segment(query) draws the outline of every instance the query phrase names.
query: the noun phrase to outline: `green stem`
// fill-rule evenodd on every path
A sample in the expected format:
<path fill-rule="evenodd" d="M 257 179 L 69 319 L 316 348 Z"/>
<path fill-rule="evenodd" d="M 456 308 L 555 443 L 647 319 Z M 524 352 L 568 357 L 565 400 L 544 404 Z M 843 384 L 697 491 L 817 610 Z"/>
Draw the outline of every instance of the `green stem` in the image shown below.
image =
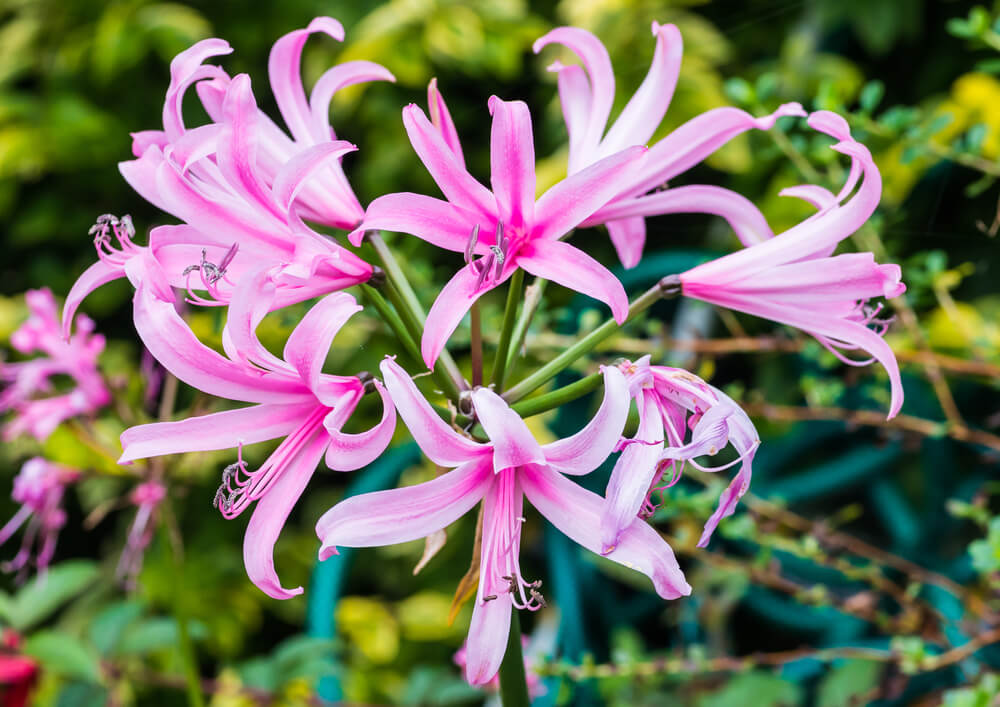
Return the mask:
<path fill-rule="evenodd" d="M 472 385 L 474 388 L 482 385 L 483 381 L 483 353 L 482 336 L 481 315 L 478 302 L 474 302 L 470 309 L 470 328 L 471 334 L 470 349 Z"/>
<path fill-rule="evenodd" d="M 506 651 L 499 670 L 500 694 L 503 707 L 530 707 L 531 701 L 529 696 L 521 644 L 521 633 L 519 619 L 519 611 L 513 609 Z"/>
<path fill-rule="evenodd" d="M 603 380 L 603 373 L 594 373 L 570 384 L 547 393 L 517 403 L 511 406 L 522 418 L 527 418 L 553 409 L 585 395 L 599 387 Z"/>
<path fill-rule="evenodd" d="M 400 312 L 406 321 L 407 315 L 417 321 L 422 332 L 425 315 L 416 294 L 390 249 L 377 231 L 369 231 L 367 237 L 381 261 L 388 280 L 397 290 L 400 296 L 402 308 L 406 313 Z M 464 390 L 469 387 L 449 352 L 445 348 L 438 357 L 456 389 Z M 454 398 L 457 403 L 457 394 Z"/>
<path fill-rule="evenodd" d="M 526 288 L 523 307 L 514 328 L 506 364 L 508 371 L 513 365 L 514 360 L 517 356 L 524 342 L 528 329 L 541 301 L 548 280 L 536 276 L 532 284 Z"/>
<path fill-rule="evenodd" d="M 367 302 L 371 304 L 380 316 L 400 340 L 411 356 L 418 362 L 422 361 L 420 350 L 416 343 L 408 331 L 397 313 L 389 304 L 377 289 L 367 284 L 361 284 L 360 288 Z"/>
<path fill-rule="evenodd" d="M 505 307 L 501 332 L 496 352 L 492 374 L 492 381 L 497 392 L 502 391 L 507 372 L 508 353 L 510 349 L 511 339 L 514 328 L 518 305 L 522 294 L 523 288 L 524 270 L 517 268 L 510 280 L 508 294 Z"/>
<path fill-rule="evenodd" d="M 178 628 L 178 647 L 183 665 L 186 693 L 190 707 L 205 707 L 196 654 L 188 628 L 188 620 L 183 604 L 183 592 L 175 591 L 171 593 L 173 614 Z M 179 584 L 184 585 L 184 570 L 183 551 L 179 544 L 180 540 L 175 538 L 174 542 L 170 542 L 167 551 L 173 560 L 173 577 Z M 168 519 L 173 517 L 173 511 L 168 500 L 162 506 L 161 516 L 164 527 L 164 535 L 167 539 L 176 537 L 170 527 Z"/>
<path fill-rule="evenodd" d="M 576 343 L 503 394 L 503 398 L 510 404 L 516 403 L 544 384 L 592 350 L 599 344 L 636 318 L 657 301 L 680 294 L 680 284 L 678 276 L 672 275 L 661 279 L 652 287 L 633 301 L 630 305 L 627 317 L 620 326 L 611 318 Z"/>

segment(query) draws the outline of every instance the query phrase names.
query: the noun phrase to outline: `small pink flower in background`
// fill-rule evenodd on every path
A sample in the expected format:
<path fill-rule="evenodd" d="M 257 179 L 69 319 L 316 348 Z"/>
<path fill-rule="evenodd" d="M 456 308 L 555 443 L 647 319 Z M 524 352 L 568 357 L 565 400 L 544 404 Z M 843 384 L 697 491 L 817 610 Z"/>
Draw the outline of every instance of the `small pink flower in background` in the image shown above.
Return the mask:
<path fill-rule="evenodd" d="M 129 529 L 125 547 L 119 561 L 115 575 L 132 587 L 141 568 L 144 554 L 153 537 L 157 510 L 166 496 L 166 487 L 159 481 L 152 480 L 140 483 L 132 490 L 129 501 L 136 507 L 136 515 Z"/>
<path fill-rule="evenodd" d="M 529 696 L 533 699 L 545 695 L 547 690 L 540 676 L 532 670 L 532 661 L 530 656 L 525 654 L 524 658 L 525 674 Z M 454 663 L 464 672 L 467 664 L 467 642 L 465 642 L 453 656 Z M 498 692 L 500 688 L 499 673 L 481 685 L 491 692 Z M 529 646 L 530 640 L 529 636 L 523 635 L 521 641 L 523 650 Z"/>
<path fill-rule="evenodd" d="M 751 129 L 769 130 L 780 116 L 805 116 L 799 103 L 784 104 L 771 115 L 757 118 L 733 107 L 716 108 L 690 120 L 652 146 L 644 159 L 616 180 L 617 191 L 614 198 L 580 225 L 585 226 L 605 224 L 623 265 L 633 267 L 640 261 L 646 237 L 645 216 L 675 213 L 706 213 L 725 217 L 745 246 L 765 240 L 773 235 L 764 217 L 748 199 L 727 189 L 710 185 L 693 185 L 663 189 L 667 182 L 699 163 L 731 139 Z M 558 73 L 558 89 L 569 136 L 568 174 L 574 174 L 602 159 L 631 146 L 644 144 L 652 137 L 667 111 L 678 79 L 683 45 L 680 33 L 675 25 L 651 24 L 656 43 L 654 56 L 647 76 L 610 128 L 605 131 L 614 101 L 615 83 L 609 55 L 598 38 L 582 28 L 558 27 L 536 41 L 533 49 L 537 53 L 550 44 L 563 44 L 581 59 L 582 66 L 553 63 L 549 69 Z"/>
<path fill-rule="evenodd" d="M 490 98 L 489 107 L 492 117 L 491 152 L 491 192 L 467 172 L 452 122 L 434 84 L 430 90 L 432 121 L 413 103 L 403 110 L 403 119 L 411 144 L 448 201 L 411 193 L 388 194 L 372 201 L 362 224 L 351 235 L 352 243 L 359 245 L 365 230 L 384 229 L 412 234 L 442 248 L 465 254 L 467 264 L 443 287 L 428 315 L 422 343 L 423 361 L 431 367 L 462 318 L 479 297 L 506 281 L 519 268 L 607 303 L 619 323 L 627 316 L 628 302 L 622 285 L 606 268 L 584 252 L 559 240 L 616 194 L 618 181 L 640 160 L 646 148 L 633 147 L 609 157 L 556 184 L 535 201 L 535 159 L 531 119 L 526 103 Z"/>
<path fill-rule="evenodd" d="M 487 684 L 497 673 L 506 649 L 512 608 L 538 610 L 544 603 L 537 582 L 527 582 L 520 571 L 519 556 L 524 497 L 559 530 L 593 552 L 601 553 L 600 522 L 604 500 L 564 477 L 593 472 L 613 450 L 626 423 L 629 399 L 625 377 L 616 367 L 604 368 L 605 398 L 594 418 L 575 436 L 540 446 L 521 419 L 493 390 L 480 387 L 471 392 L 472 407 L 490 442 L 481 444 L 456 432 L 437 415 L 403 369 L 388 357 L 380 366 L 393 401 L 417 444 L 434 464 L 454 469 L 433 480 L 409 487 L 354 496 L 332 507 L 317 523 L 317 533 L 322 541 L 321 560 L 337 553 L 337 546 L 365 547 L 400 543 L 424 537 L 451 524 L 482 500 L 483 514 L 480 577 L 467 644 L 465 674 L 470 684 Z M 690 589 L 670 547 L 654 529 L 638 518 L 620 533 L 618 546 L 606 557 L 650 576 L 657 592 L 666 600 L 689 594 Z"/>
<path fill-rule="evenodd" d="M 372 62 L 357 61 L 334 66 L 318 80 L 308 103 L 298 71 L 302 48 L 309 35 L 320 31 L 342 41 L 344 28 L 333 18 L 316 18 L 307 29 L 291 32 L 274 43 L 269 64 L 270 82 L 281 112 L 295 139 L 291 139 L 258 108 L 246 74 L 230 78 L 221 67 L 204 64 L 205 59 L 233 51 L 222 39 L 204 39 L 176 57 L 171 64 L 171 79 L 163 110 L 163 130 L 134 133 L 133 151 L 137 159 L 120 163 L 122 175 L 150 203 L 184 221 L 184 225 L 152 229 L 148 246 L 172 286 L 187 290 L 189 300 L 203 305 L 228 303 L 238 279 L 261 269 L 274 269 L 278 293 L 273 302 L 275 309 L 366 281 L 373 273 L 370 265 L 305 225 L 303 218 L 346 230 L 355 227 L 364 214 L 341 168 L 340 158 L 356 149 L 351 143 L 336 140 L 327 115 L 332 97 L 339 89 L 361 82 L 394 79 L 388 71 Z M 143 250 L 115 230 L 121 249 L 112 246 L 108 237 L 98 244 L 99 260 L 80 277 L 67 300 L 68 317 L 87 294 L 106 282 L 125 276 L 125 263 Z M 185 92 L 194 84 L 212 123 L 189 129 L 184 125 L 181 108 Z"/>
<path fill-rule="evenodd" d="M 832 254 L 838 244 L 859 229 L 872 216 L 881 196 L 881 177 L 868 149 L 852 138 L 846 120 L 826 110 L 810 114 L 808 125 L 839 140 L 831 148 L 850 157 L 853 162 L 846 183 L 837 196 L 819 186 L 807 185 L 786 189 L 781 194 L 803 198 L 819 208 L 817 213 L 782 234 L 699 266 L 680 275 L 683 295 L 792 326 L 810 334 L 848 365 L 862 365 L 878 360 L 888 373 L 891 385 L 890 419 L 898 413 L 903 401 L 903 390 L 895 355 L 882 338 L 890 321 L 878 318 L 883 306 L 868 303 L 872 298 L 893 298 L 905 292 L 899 265 L 876 263 L 871 253 Z M 866 351 L 872 358 L 861 361 L 846 357 L 843 351 Z"/>
<path fill-rule="evenodd" d="M 30 313 L 28 318 L 11 336 L 11 345 L 22 354 L 42 353 L 40 357 L 24 362 L 0 362 L 0 382 L 5 386 L 0 396 L 0 412 L 13 411 L 13 417 L 3 428 L 3 440 L 9 440 L 23 433 L 28 433 L 43 442 L 62 421 L 76 416 L 92 414 L 111 401 L 111 395 L 97 367 L 97 360 L 105 345 L 105 337 L 94 333 L 94 322 L 85 316 L 78 317 L 78 332 L 68 340 L 63 338 L 56 301 L 48 288 L 27 291 L 25 298 Z M 68 392 L 53 392 L 60 386 L 53 380 L 56 376 L 69 378 L 73 386 Z M 53 393 L 45 398 L 38 395 Z"/>
<path fill-rule="evenodd" d="M 39 572 L 44 572 L 53 557 L 60 530 L 65 523 L 66 516 L 62 503 L 65 487 L 79 477 L 78 470 L 38 457 L 34 457 L 25 462 L 13 483 L 12 499 L 22 506 L 0 531 L 0 545 L 6 542 L 22 525 L 27 524 L 20 550 L 11 561 L 2 565 L 5 572 L 17 572 L 21 576 L 27 571 L 33 548 L 37 548 L 34 563 Z"/>
<path fill-rule="evenodd" d="M 4 629 L 0 639 L 0 707 L 27 707 L 30 697 L 40 674 L 39 663 L 34 659 L 19 653 L 21 646 L 21 636 L 11 629 Z"/>
<path fill-rule="evenodd" d="M 651 495 L 657 491 L 662 492 L 680 479 L 686 462 L 704 471 L 718 471 L 739 463 L 740 470 L 724 492 L 718 507 L 706 524 L 698 545 L 704 547 L 721 519 L 732 514 L 739 500 L 748 489 L 752 471 L 752 461 L 760 440 L 750 419 L 728 396 L 689 372 L 664 366 L 651 366 L 647 355 L 634 363 L 626 361 L 619 366 L 627 377 L 630 396 L 635 399 L 639 414 L 639 426 L 634 439 L 624 441 L 625 447 L 612 472 L 607 491 L 605 508 L 601 520 L 602 545 L 605 550 L 615 548 L 621 534 L 637 516 L 648 517 L 656 510 Z M 698 457 L 716 454 L 731 444 L 738 454 L 737 459 L 721 467 L 707 468 L 694 461 Z"/>
<path fill-rule="evenodd" d="M 324 455 L 329 468 L 346 472 L 366 466 L 385 450 L 395 429 L 395 410 L 382 385 L 374 382 L 385 406 L 382 420 L 370 430 L 353 435 L 341 432 L 364 393 L 364 384 L 359 378 L 329 375 L 321 371 L 331 344 L 342 325 L 360 308 L 349 293 L 330 294 L 313 306 L 291 333 L 281 359 L 269 352 L 256 337 L 255 329 L 270 308 L 278 288 L 265 272 L 241 281 L 230 306 L 223 337 L 226 357 L 200 343 L 173 307 L 140 282 L 135 297 L 135 321 L 138 334 L 153 356 L 178 379 L 212 396 L 257 404 L 179 421 L 147 424 L 127 429 L 121 436 L 123 451 L 119 463 L 172 453 L 239 448 L 237 462 L 227 467 L 214 503 L 226 518 L 234 518 L 257 501 L 245 535 L 244 559 L 249 577 L 262 591 L 275 598 L 288 598 L 303 592 L 302 588 L 283 589 L 273 566 L 273 548 L 285 521 Z M 285 437 L 260 468 L 251 472 L 242 458 L 242 445 Z"/>

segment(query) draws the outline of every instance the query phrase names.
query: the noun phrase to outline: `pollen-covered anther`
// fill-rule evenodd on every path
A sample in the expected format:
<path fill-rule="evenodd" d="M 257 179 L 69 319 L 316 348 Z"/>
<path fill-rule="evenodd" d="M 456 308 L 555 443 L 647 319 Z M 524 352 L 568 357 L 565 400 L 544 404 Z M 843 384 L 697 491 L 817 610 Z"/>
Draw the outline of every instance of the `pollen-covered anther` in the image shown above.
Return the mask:
<path fill-rule="evenodd" d="M 98 216 L 95 222 L 88 231 L 88 235 L 92 235 L 99 259 L 117 267 L 122 267 L 129 256 L 133 255 L 137 249 L 132 240 L 135 234 L 135 230 L 131 217 L 126 214 L 120 218 L 112 214 L 103 214 Z M 117 248 L 112 239 L 112 233 L 117 241 Z"/>
<path fill-rule="evenodd" d="M 187 301 L 191 303 L 209 306 L 220 304 L 224 298 L 217 288 L 217 283 L 225 278 L 229 266 L 238 253 L 239 248 L 238 243 L 234 243 L 227 251 L 220 262 L 216 264 L 207 259 L 207 250 L 203 249 L 201 253 L 201 261 L 197 264 L 193 264 L 185 267 L 181 274 L 186 278 Z M 207 299 L 193 292 L 190 277 L 193 272 L 198 272 L 203 286 L 214 299 Z"/>
<path fill-rule="evenodd" d="M 464 253 L 466 263 L 478 277 L 477 284 L 477 289 L 487 285 L 492 285 L 501 278 L 503 267 L 508 257 L 510 249 L 510 239 L 505 236 L 503 222 L 499 222 L 496 229 L 496 243 L 487 247 L 489 251 L 477 260 L 474 259 L 476 246 L 478 242 L 480 228 L 478 224 L 473 228 Z"/>

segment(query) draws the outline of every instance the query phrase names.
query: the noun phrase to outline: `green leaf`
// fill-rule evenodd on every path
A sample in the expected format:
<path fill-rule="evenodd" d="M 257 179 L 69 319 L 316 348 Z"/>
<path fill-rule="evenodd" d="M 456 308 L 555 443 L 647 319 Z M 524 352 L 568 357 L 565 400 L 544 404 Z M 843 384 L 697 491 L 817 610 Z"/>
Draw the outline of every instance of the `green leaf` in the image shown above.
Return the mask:
<path fill-rule="evenodd" d="M 174 648 L 179 642 L 179 633 L 176 621 L 170 617 L 157 617 L 147 619 L 131 624 L 124 632 L 118 645 L 118 652 L 123 655 L 140 655 L 168 648 Z M 202 624 L 190 622 L 188 628 L 193 639 L 200 639 L 205 637 L 206 631 Z"/>
<path fill-rule="evenodd" d="M 977 123 L 970 127 L 965 136 L 965 147 L 970 152 L 978 154 L 981 150 L 984 141 L 988 133 L 988 126 L 983 123 Z"/>
<path fill-rule="evenodd" d="M 24 653 L 37 659 L 41 662 L 43 669 L 61 675 L 96 682 L 100 681 L 100 664 L 94 651 L 77 637 L 57 631 L 42 631 L 31 636 L 24 644 Z"/>
<path fill-rule="evenodd" d="M 816 707 L 842 707 L 849 704 L 862 704 L 861 697 L 877 684 L 883 667 L 878 662 L 861 660 L 849 660 L 835 667 L 824 677 L 818 688 Z"/>
<path fill-rule="evenodd" d="M 723 91 L 727 98 L 738 104 L 747 105 L 755 100 L 755 92 L 753 87 L 745 80 L 741 78 L 732 78 L 725 81 L 723 85 Z"/>
<path fill-rule="evenodd" d="M 47 619 L 66 603 L 84 591 L 98 577 L 98 568 L 92 561 L 74 560 L 51 567 L 46 574 L 34 578 L 23 587 L 6 606 L 0 603 L 0 609 L 13 628 L 22 632 Z"/>
<path fill-rule="evenodd" d="M 877 80 L 873 80 L 865 84 L 860 93 L 859 98 L 859 104 L 862 110 L 868 113 L 872 113 L 884 97 L 885 91 L 885 86 L 883 82 Z"/>
<path fill-rule="evenodd" d="M 776 676 L 761 672 L 754 672 L 737 676 L 731 680 L 720 690 L 710 695 L 702 696 L 696 703 L 698 707 L 744 707 L 748 705 L 755 707 L 791 707 L 801 704 L 802 700 L 801 688 Z"/>
<path fill-rule="evenodd" d="M 143 613 L 143 607 L 140 603 L 127 601 L 113 604 L 102 611 L 95 619 L 90 626 L 89 635 L 90 640 L 102 655 L 109 655 L 114 653 L 125 630 Z"/>

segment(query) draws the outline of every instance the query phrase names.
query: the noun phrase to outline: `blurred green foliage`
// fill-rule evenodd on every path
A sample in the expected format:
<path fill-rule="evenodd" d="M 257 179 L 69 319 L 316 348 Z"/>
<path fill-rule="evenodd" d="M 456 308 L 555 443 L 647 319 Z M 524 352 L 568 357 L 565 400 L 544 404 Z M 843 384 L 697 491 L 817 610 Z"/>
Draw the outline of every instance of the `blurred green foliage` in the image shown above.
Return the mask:
<path fill-rule="evenodd" d="M 556 24 L 578 24 L 602 37 L 618 74 L 617 111 L 642 79 L 652 56 L 651 21 L 677 23 L 686 50 L 677 92 L 658 137 L 706 109 L 730 103 L 759 114 L 789 100 L 842 113 L 875 155 L 885 181 L 883 209 L 850 245 L 902 265 L 909 289 L 891 340 L 906 371 L 908 425 L 881 426 L 842 412 L 884 410 L 887 385 L 881 371 L 846 369 L 813 341 L 749 318 L 713 314 L 691 303 L 665 307 L 640 338 L 619 338 L 602 356 L 649 346 L 661 361 L 689 367 L 749 405 L 764 439 L 749 507 L 724 523 L 708 552 L 694 548 L 700 525 L 714 505 L 723 480 L 695 472 L 675 488 L 654 521 L 670 536 L 696 589 L 693 598 L 664 605 L 635 574 L 566 546 L 535 521 L 524 526 L 525 573 L 545 577 L 562 620 L 530 626 L 549 691 L 539 704 L 682 705 L 904 705 L 940 701 L 951 707 L 995 704 L 1000 654 L 989 646 L 949 662 L 952 651 L 997 629 L 1000 546 L 995 478 L 1000 350 L 997 239 L 1000 228 L 1000 7 L 957 2 L 846 0 L 702 3 L 692 0 L 449 1 L 445 0 L 218 2 L 0 0 L 0 215 L 4 224 L 0 335 L 5 341 L 25 313 L 18 292 L 45 285 L 62 294 L 95 257 L 86 230 L 99 212 L 131 213 L 142 231 L 169 219 L 129 191 L 115 165 L 131 156 L 129 132 L 158 126 L 171 56 L 202 37 L 221 36 L 235 47 L 226 70 L 250 72 L 260 106 L 275 115 L 266 77 L 266 55 L 275 38 L 321 14 L 337 16 L 347 28 L 347 43 L 312 39 L 303 59 L 307 86 L 333 62 L 362 58 L 385 64 L 399 80 L 338 93 L 332 111 L 337 134 L 360 145 L 345 165 L 363 202 L 388 191 L 436 191 L 405 137 L 398 111 L 409 101 L 424 105 L 426 81 L 437 75 L 475 175 L 488 173 L 488 95 L 527 99 L 535 119 L 540 189 L 562 177 L 567 153 L 553 77 L 531 50 L 532 41 Z M 466 634 L 468 607 L 449 624 L 454 586 L 469 564 L 474 520 L 466 518 L 448 530 L 448 542 L 416 577 L 422 542 L 358 552 L 338 570 L 335 609 L 307 630 L 307 598 L 275 603 L 245 578 L 240 547 L 245 518 L 226 523 L 208 505 L 229 452 L 186 455 L 170 462 L 171 502 L 134 591 L 125 593 L 112 578 L 130 515 L 123 498 L 145 466 L 117 467 L 117 435 L 127 426 L 149 420 L 125 284 L 100 289 L 85 305 L 111 340 L 102 364 L 119 404 L 91 422 L 61 426 L 43 447 L 22 439 L 2 446 L 0 465 L 7 480 L 25 457 L 39 452 L 89 471 L 73 492 L 56 564 L 44 580 L 0 585 L 0 623 L 24 635 L 22 650 L 43 665 L 36 705 L 183 705 L 185 652 L 193 650 L 215 707 L 313 704 L 317 684 L 349 700 L 410 705 L 478 704 L 484 694 L 463 684 L 451 658 Z M 778 232 L 809 215 L 809 208 L 776 193 L 804 181 L 837 186 L 845 175 L 827 141 L 786 120 L 772 133 L 743 136 L 684 179 L 721 183 L 755 200 Z M 347 489 L 348 477 L 323 472 L 296 510 L 277 547 L 277 566 L 290 586 L 320 581 L 312 523 Z M 733 235 L 717 220 L 688 216 L 650 220 L 650 252 L 662 258 L 628 282 L 634 289 L 679 262 L 732 249 Z M 557 290 L 536 320 L 518 376 L 552 350 L 545 337 L 578 335 L 604 314 Z M 394 339 L 374 322 L 342 333 L 329 359 L 330 370 L 373 370 Z M 409 237 L 392 240 L 422 297 L 430 300 L 456 261 Z M 303 308 L 268 317 L 260 331 L 264 344 L 278 349 Z M 593 401 L 582 401 L 572 410 L 530 421 L 538 434 L 565 433 Z M 692 351 L 674 345 L 693 331 L 701 338 L 758 341 L 758 348 Z M 204 342 L 221 346 L 219 312 L 194 311 L 189 320 Z M 605 233 L 578 233 L 589 251 L 613 263 Z M 177 408 L 207 411 L 213 402 L 182 389 Z M 435 469 L 406 461 L 401 483 L 428 479 Z M 498 325 L 503 300 L 484 301 L 486 332 Z M 786 656 L 771 663 L 726 660 L 741 656 Z M 251 448 L 247 460 L 257 464 L 269 450 Z M 466 327 L 454 336 L 458 351 L 469 342 Z M 15 510 L 2 492 L 0 519 Z"/>

